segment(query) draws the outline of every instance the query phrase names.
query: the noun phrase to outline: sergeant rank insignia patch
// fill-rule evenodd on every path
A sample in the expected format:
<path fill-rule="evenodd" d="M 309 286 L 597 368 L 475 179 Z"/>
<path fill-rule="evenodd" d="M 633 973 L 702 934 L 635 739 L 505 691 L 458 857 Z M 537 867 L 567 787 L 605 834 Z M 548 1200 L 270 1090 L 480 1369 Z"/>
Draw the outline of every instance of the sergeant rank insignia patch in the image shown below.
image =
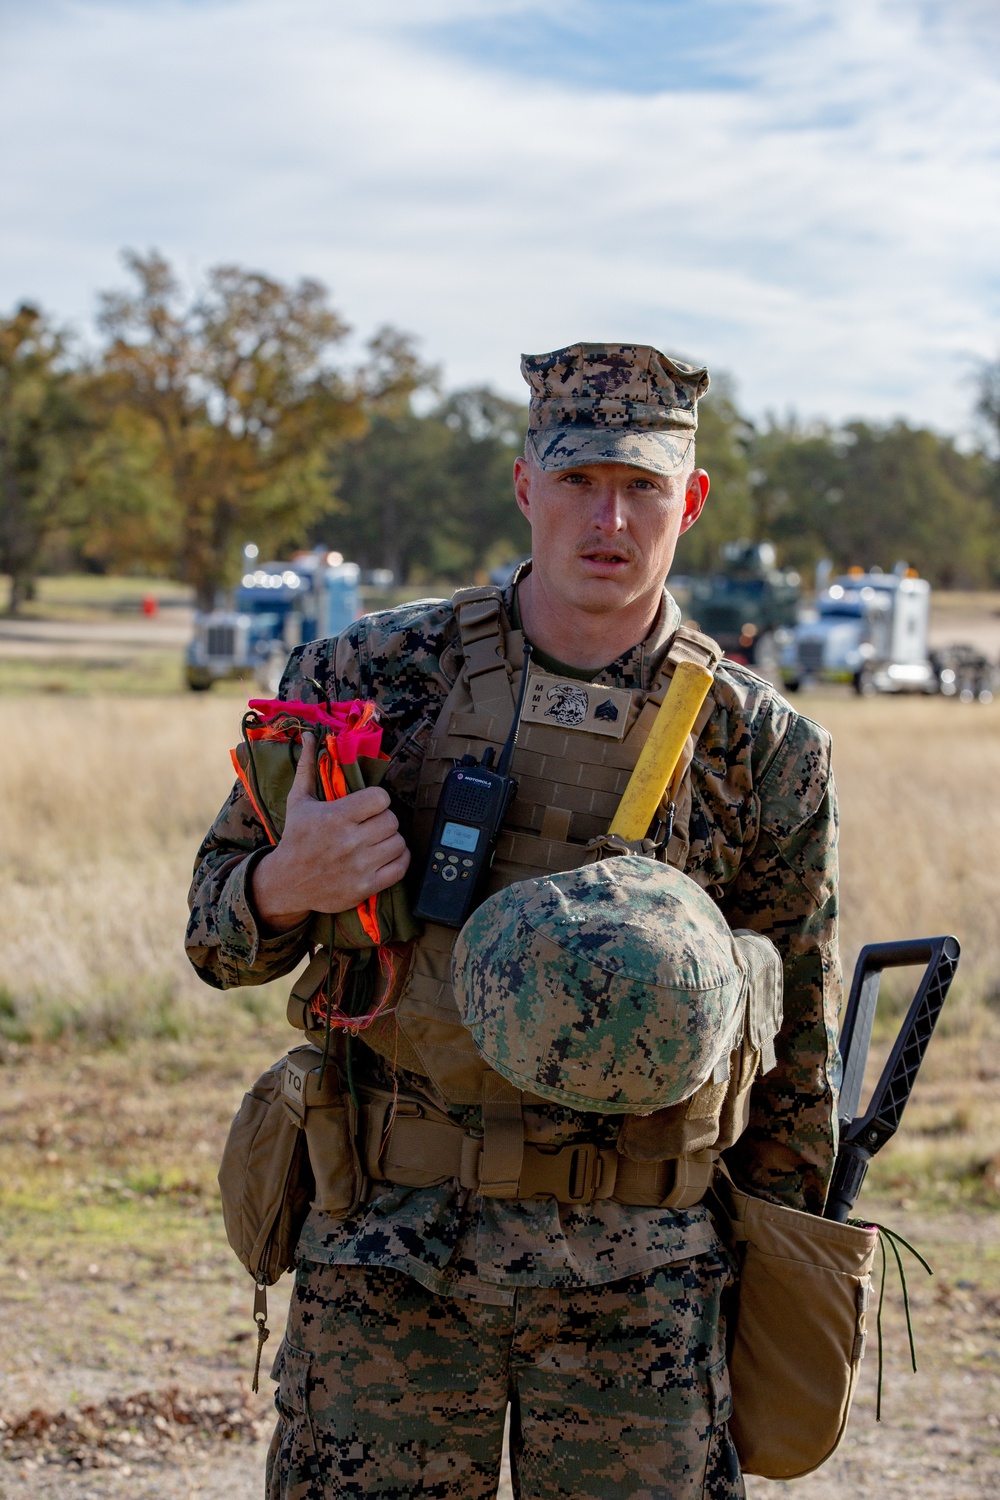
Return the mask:
<path fill-rule="evenodd" d="M 631 696 L 629 690 L 576 680 L 564 679 L 545 673 L 533 672 L 530 677 L 520 721 L 541 724 L 568 730 L 576 730 L 621 739 L 627 727 Z"/>

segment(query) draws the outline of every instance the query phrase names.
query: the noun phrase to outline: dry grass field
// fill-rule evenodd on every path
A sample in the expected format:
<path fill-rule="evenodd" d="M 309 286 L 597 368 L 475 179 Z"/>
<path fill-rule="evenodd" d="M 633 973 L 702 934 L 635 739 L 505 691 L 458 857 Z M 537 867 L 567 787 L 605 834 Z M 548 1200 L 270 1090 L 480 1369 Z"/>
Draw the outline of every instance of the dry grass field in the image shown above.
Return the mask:
<path fill-rule="evenodd" d="M 12 695 L 0 699 L 0 784 L 4 792 L 0 869 L 0 1299 L 5 1325 L 0 1377 L 1 1500 L 25 1497 L 256 1497 L 269 1394 L 249 1398 L 249 1282 L 224 1243 L 213 1175 L 225 1129 L 245 1083 L 284 1049 L 283 985 L 223 996 L 197 983 L 180 949 L 193 850 L 231 784 L 227 752 L 238 727 L 233 697 Z M 872 1425 L 873 1357 L 846 1444 L 828 1469 L 792 1488 L 813 1500 L 922 1495 L 947 1500 L 993 1493 L 1000 1484 L 1000 943 L 996 869 L 1000 848 L 1000 704 L 967 707 L 934 699 L 860 701 L 833 693 L 804 697 L 799 706 L 832 729 L 841 799 L 845 963 L 865 941 L 951 930 L 964 944 L 961 972 L 899 1137 L 876 1162 L 863 1205 L 928 1250 L 938 1272 L 932 1283 L 913 1273 L 920 1376 L 903 1374 L 904 1333 L 895 1293 L 886 1316 L 889 1344 L 884 1423 Z M 892 1024 L 887 1016 L 878 1035 L 883 1054 Z M 774 1488 L 756 1480 L 754 1497 Z"/>
<path fill-rule="evenodd" d="M 179 694 L 171 699 L 8 697 L 1 703 L 0 780 L 5 796 L 5 834 L 0 877 L 0 986 L 9 1034 L 38 1041 L 83 1032 L 94 1042 L 121 1043 L 138 1036 L 170 1037 L 215 1024 L 228 1031 L 240 1009 L 197 982 L 180 947 L 186 915 L 185 898 L 194 852 L 233 782 L 227 747 L 238 738 L 240 707 L 232 698 Z M 253 990 L 241 998 L 256 1012 L 262 997 Z"/>
<path fill-rule="evenodd" d="M 43 1041 L 74 1030 L 96 1041 L 122 1042 L 134 1036 L 172 1036 L 224 1014 L 228 1028 L 241 1002 L 260 1012 L 254 991 L 223 1000 L 196 982 L 179 948 L 193 851 L 232 783 L 228 749 L 238 735 L 239 706 L 231 696 L 192 695 L 163 698 L 10 696 L 0 700 L 0 778 L 5 804 L 0 876 L 0 987 L 7 1034 Z M 1000 1000 L 1000 911 L 996 900 L 1000 821 L 1000 704 L 968 706 L 936 699 L 858 700 L 833 694 L 806 696 L 799 705 L 833 731 L 842 818 L 843 953 L 848 968 L 864 942 L 953 930 L 964 944 L 960 977 L 949 1009 L 974 1025 L 985 1001 Z"/>

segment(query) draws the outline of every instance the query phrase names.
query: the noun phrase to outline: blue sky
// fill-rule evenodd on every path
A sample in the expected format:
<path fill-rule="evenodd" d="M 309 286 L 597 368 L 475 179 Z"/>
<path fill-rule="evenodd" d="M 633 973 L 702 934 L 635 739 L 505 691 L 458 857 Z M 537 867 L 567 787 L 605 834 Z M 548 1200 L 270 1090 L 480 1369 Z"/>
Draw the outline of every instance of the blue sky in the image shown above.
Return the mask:
<path fill-rule="evenodd" d="M 495 7 L 487 5 L 478 11 L 414 26 L 413 35 L 477 66 L 487 65 L 526 76 L 589 89 L 612 89 L 644 94 L 675 90 L 747 87 L 747 47 L 759 47 L 774 16 L 770 7 L 752 0 L 630 0 L 577 0 L 571 4 Z"/>
<path fill-rule="evenodd" d="M 4 0 L 0 7 L 0 308 L 30 295 L 86 333 L 97 289 L 121 281 L 120 249 L 159 247 L 192 283 L 208 265 L 232 260 L 284 276 L 319 275 L 360 338 L 387 320 L 415 333 L 450 385 L 485 381 L 519 395 L 518 356 L 582 338 L 643 340 L 731 372 L 744 408 L 833 418 L 903 416 L 957 432 L 968 428 L 974 360 L 1000 353 L 1000 12 L 994 0 L 744 0 L 208 0 Z"/>

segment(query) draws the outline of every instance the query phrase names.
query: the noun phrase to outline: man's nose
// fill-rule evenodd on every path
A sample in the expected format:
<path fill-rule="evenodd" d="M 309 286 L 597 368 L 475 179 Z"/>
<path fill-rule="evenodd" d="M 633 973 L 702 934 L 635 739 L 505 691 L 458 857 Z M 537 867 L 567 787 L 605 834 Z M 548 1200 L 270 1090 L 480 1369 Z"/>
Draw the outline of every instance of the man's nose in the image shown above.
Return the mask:
<path fill-rule="evenodd" d="M 595 528 L 605 533 L 613 533 L 625 529 L 626 521 L 624 497 L 616 486 L 608 485 L 595 497 L 592 512 L 592 522 Z"/>

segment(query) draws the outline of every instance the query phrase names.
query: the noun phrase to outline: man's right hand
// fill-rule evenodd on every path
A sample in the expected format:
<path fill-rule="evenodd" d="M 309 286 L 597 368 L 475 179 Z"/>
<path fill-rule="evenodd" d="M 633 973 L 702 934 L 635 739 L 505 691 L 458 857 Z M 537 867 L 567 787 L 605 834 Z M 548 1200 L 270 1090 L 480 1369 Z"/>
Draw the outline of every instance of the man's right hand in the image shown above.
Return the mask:
<path fill-rule="evenodd" d="M 411 856 L 398 829 L 398 820 L 390 810 L 390 795 L 380 787 L 367 788 L 332 802 L 321 801 L 314 795 L 317 750 L 315 736 L 303 734 L 301 755 L 287 801 L 285 829 L 279 843 L 255 867 L 252 880 L 253 898 L 259 918 L 274 931 L 287 931 L 303 922 L 311 912 L 334 913 L 350 910 L 370 896 L 390 887 L 406 873 Z"/>

